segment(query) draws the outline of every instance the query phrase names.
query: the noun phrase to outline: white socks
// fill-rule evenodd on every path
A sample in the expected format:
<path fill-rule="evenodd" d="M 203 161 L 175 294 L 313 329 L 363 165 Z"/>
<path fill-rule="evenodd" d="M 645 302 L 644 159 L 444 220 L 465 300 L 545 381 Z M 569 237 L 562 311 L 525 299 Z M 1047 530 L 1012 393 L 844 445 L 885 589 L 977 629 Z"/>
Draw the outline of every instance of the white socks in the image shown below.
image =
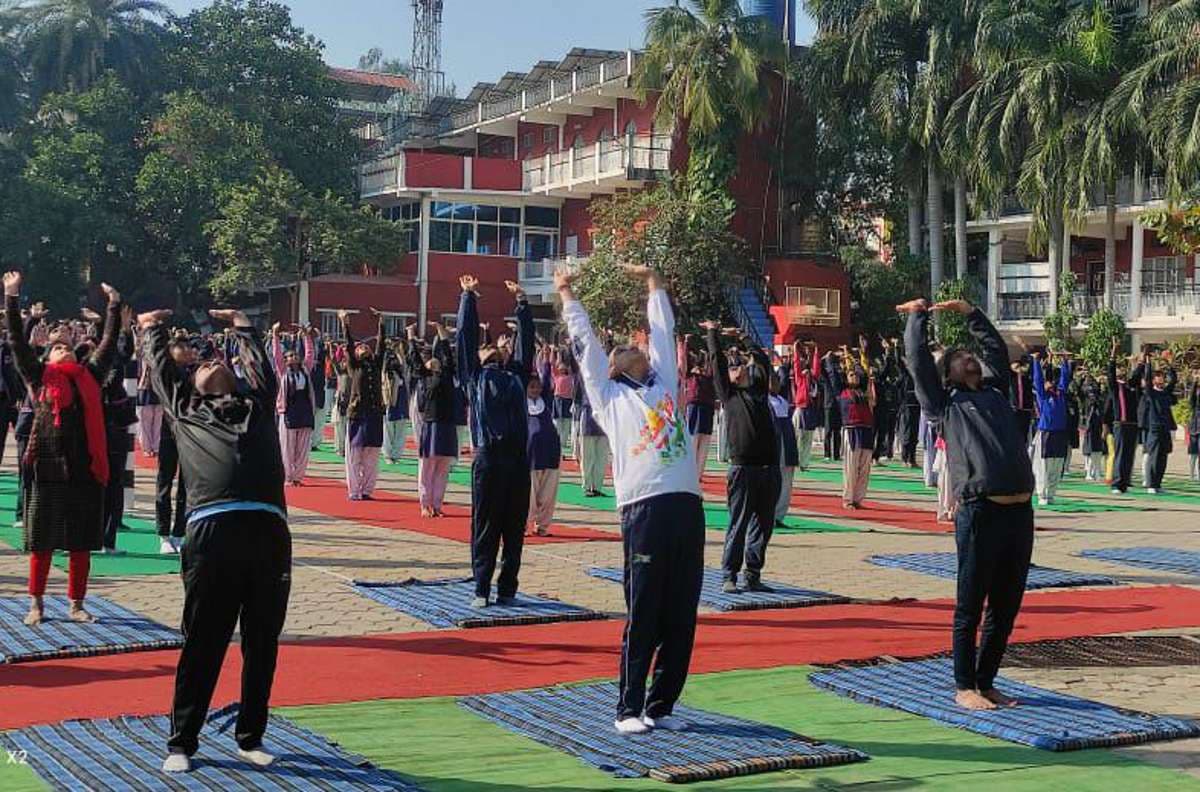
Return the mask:
<path fill-rule="evenodd" d="M 189 757 L 183 753 L 177 753 L 171 752 L 165 759 L 162 766 L 162 771 L 165 773 L 174 774 L 191 772 L 191 765 Z"/>
<path fill-rule="evenodd" d="M 642 720 L 636 717 L 627 717 L 616 721 L 614 725 L 618 732 L 624 734 L 642 734 L 647 732 L 651 729 Z"/>
<path fill-rule="evenodd" d="M 254 765 L 260 767 L 266 767 L 274 763 L 275 757 L 259 748 L 248 750 L 239 749 L 238 754 L 241 758 Z"/>
<path fill-rule="evenodd" d="M 660 729 L 668 731 L 678 731 L 686 728 L 686 724 L 682 719 L 672 715 L 668 715 L 655 718 L 648 716 L 643 716 L 642 721 L 646 726 L 652 729 Z"/>

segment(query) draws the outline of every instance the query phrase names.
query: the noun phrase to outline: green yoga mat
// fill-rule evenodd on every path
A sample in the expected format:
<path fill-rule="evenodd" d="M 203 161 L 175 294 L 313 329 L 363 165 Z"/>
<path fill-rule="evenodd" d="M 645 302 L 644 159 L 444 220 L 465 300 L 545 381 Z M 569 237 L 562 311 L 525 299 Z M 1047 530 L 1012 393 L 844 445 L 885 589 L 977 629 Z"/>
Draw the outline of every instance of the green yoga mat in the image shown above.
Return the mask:
<path fill-rule="evenodd" d="M 572 506 L 610 512 L 616 512 L 616 500 L 610 493 L 599 497 L 587 497 L 579 484 L 573 481 L 561 480 L 559 486 L 558 498 L 560 503 Z M 806 517 L 789 515 L 785 521 L 786 527 L 775 527 L 776 534 L 796 534 L 822 532 L 852 533 L 861 531 L 858 527 L 840 525 Z M 724 531 L 729 522 L 729 510 L 716 502 L 705 500 L 704 508 L 707 529 Z M 381 470 L 416 478 L 417 473 L 417 460 L 407 456 L 396 465 L 381 461 Z M 469 468 L 460 461 L 452 469 L 449 478 L 450 483 L 469 488 L 471 484 Z M 313 453 L 311 458 L 316 461 L 337 464 L 343 460 L 333 452 L 322 449 Z"/>
<path fill-rule="evenodd" d="M 123 529 L 117 532 L 117 548 L 124 551 L 124 555 L 106 555 L 98 552 L 91 555 L 90 577 L 112 577 L 175 574 L 180 572 L 179 555 L 164 555 L 159 553 L 160 541 L 154 524 L 148 521 L 126 516 Z M 18 550 L 24 550 L 23 531 L 13 526 L 17 487 L 17 478 L 13 473 L 0 474 L 0 541 Z M 68 564 L 67 554 L 57 552 L 52 562 L 55 567 L 66 571 Z"/>
<path fill-rule="evenodd" d="M 776 772 L 700 784 L 698 788 L 750 790 L 912 789 L 953 792 L 980 785 L 1007 792 L 1041 792 L 1048 789 L 1095 790 L 1128 789 L 1199 790 L 1200 781 L 1176 771 L 1160 768 L 1105 750 L 1053 754 L 984 737 L 901 712 L 874 707 L 819 691 L 807 682 L 809 667 L 692 676 L 683 698 L 688 705 L 770 724 L 867 752 L 871 761 L 840 767 Z M 431 792 L 516 792 L 520 790 L 665 790 L 663 783 L 646 779 L 619 781 L 563 753 L 508 731 L 462 709 L 450 697 L 281 709 L 279 713 L 385 768 L 399 772 Z M 470 750 L 447 750 L 447 746 L 470 746 Z"/>

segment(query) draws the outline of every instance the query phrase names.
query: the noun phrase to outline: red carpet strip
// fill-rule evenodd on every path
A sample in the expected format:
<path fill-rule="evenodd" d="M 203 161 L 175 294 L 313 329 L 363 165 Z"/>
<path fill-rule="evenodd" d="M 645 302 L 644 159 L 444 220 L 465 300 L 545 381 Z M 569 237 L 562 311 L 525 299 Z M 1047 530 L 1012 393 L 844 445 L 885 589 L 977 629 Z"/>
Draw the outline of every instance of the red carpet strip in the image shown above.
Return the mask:
<path fill-rule="evenodd" d="M 272 701 L 277 706 L 484 693 L 615 676 L 623 622 L 614 620 L 475 630 L 443 631 L 299 641 L 282 645 Z M 734 613 L 702 616 L 691 670 L 696 673 L 866 659 L 882 655 L 920 656 L 949 648 L 953 601 L 935 600 Z M 63 719 L 165 713 L 171 699 L 176 651 L 158 651 L 1 666 L 0 730 Z M 1132 631 L 1200 626 L 1200 590 L 1174 586 L 1028 593 L 1012 640 L 1025 642 Z M 241 660 L 235 646 L 228 654 L 213 706 L 237 700 Z"/>

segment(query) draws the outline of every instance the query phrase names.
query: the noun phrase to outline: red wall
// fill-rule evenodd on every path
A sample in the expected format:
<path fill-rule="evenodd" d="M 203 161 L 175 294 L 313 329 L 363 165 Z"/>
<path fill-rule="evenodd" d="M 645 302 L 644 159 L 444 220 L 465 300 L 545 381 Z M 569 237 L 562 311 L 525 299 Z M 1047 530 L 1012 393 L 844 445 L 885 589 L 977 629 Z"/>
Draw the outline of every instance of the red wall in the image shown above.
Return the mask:
<path fill-rule="evenodd" d="M 558 151 L 558 126 L 523 122 L 518 122 L 517 144 L 519 148 L 519 153 L 522 160 L 539 157 Z M 552 130 L 552 141 L 548 144 L 544 143 L 544 132 L 547 128 Z M 525 146 L 525 137 L 528 132 L 532 138 L 529 146 Z"/>
<path fill-rule="evenodd" d="M 592 249 L 592 240 L 589 231 L 592 226 L 592 221 L 589 208 L 591 204 L 591 199 L 566 199 L 563 203 L 561 210 L 561 243 L 565 251 L 565 238 L 575 234 L 579 239 L 579 252 L 583 254 L 590 253 Z"/>
<path fill-rule="evenodd" d="M 459 277 L 464 274 L 474 274 L 479 280 L 479 309 L 482 322 L 491 322 L 493 335 L 503 326 L 504 317 L 512 315 L 514 307 L 513 300 L 504 285 L 504 280 L 517 280 L 517 262 L 515 258 L 431 252 L 429 256 L 429 279 L 427 310 L 429 320 L 439 320 L 442 313 L 457 313 L 460 292 Z"/>
<path fill-rule="evenodd" d="M 848 343 L 851 337 L 850 318 L 850 304 L 851 300 L 849 279 L 840 264 L 836 262 L 824 262 L 810 259 L 768 258 L 765 263 L 765 272 L 769 279 L 769 286 L 776 304 L 785 304 L 787 286 L 800 286 L 818 288 L 839 289 L 841 298 L 841 325 L 837 327 L 794 326 L 781 328 L 782 334 L 780 338 L 782 343 L 791 343 L 796 335 L 814 340 L 823 346 Z"/>
<path fill-rule="evenodd" d="M 472 181 L 473 189 L 488 190 L 520 191 L 522 187 L 522 162 L 510 159 L 494 159 L 481 157 L 472 159 Z"/>
<path fill-rule="evenodd" d="M 459 189 L 464 188 L 464 158 L 458 155 L 433 153 L 418 151 L 405 151 L 405 183 L 411 187 L 437 187 Z"/>
<path fill-rule="evenodd" d="M 483 157 L 507 159 L 514 159 L 514 141 L 511 137 L 485 134 L 481 133 L 478 136 L 477 150 L 478 156 Z"/>
<path fill-rule="evenodd" d="M 602 131 L 608 130 L 609 134 L 613 133 L 613 110 L 601 108 L 596 108 L 592 116 L 569 115 L 564 126 L 564 147 L 569 149 L 577 136 L 581 136 L 585 145 L 594 145 L 599 139 Z M 616 133 L 613 137 L 620 137 Z"/>
<path fill-rule="evenodd" d="M 1086 274 L 1086 263 L 1093 261 L 1102 262 L 1104 257 L 1104 239 L 1099 237 L 1086 237 L 1087 253 L 1073 255 L 1071 259 L 1071 268 L 1080 278 L 1080 284 L 1084 285 L 1081 280 Z M 1132 226 L 1125 228 L 1125 238 L 1118 237 L 1116 248 L 1116 271 L 1126 273 L 1131 272 L 1132 252 Z M 1144 230 L 1144 258 L 1178 255 L 1174 251 L 1160 242 L 1154 231 Z M 1188 257 L 1188 273 L 1193 275 L 1195 268 L 1195 257 Z M 1080 237 L 1072 237 L 1072 248 L 1080 245 L 1082 241 Z"/>
<path fill-rule="evenodd" d="M 652 131 L 656 105 L 656 95 L 651 95 L 644 104 L 635 99 L 622 98 L 618 100 L 617 112 L 618 116 L 618 128 L 621 135 L 625 134 L 626 128 L 631 120 L 635 122 L 639 134 L 648 134 Z"/>
<path fill-rule="evenodd" d="M 418 294 L 411 278 L 383 277 L 367 279 L 350 276 L 328 276 L 328 279 L 315 279 L 309 283 L 310 320 L 317 323 L 317 309 L 346 309 L 359 311 L 350 317 L 352 334 L 358 337 L 369 337 L 377 331 L 377 321 L 368 309 L 375 308 L 383 311 L 416 313 Z"/>

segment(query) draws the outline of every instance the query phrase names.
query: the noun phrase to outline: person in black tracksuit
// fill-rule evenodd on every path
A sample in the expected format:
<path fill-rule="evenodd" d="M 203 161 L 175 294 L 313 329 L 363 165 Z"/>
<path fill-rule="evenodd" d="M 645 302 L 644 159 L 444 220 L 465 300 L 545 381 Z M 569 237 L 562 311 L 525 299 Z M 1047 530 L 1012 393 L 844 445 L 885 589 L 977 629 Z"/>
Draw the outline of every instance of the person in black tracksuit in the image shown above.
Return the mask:
<path fill-rule="evenodd" d="M 233 322 L 241 360 L 250 388 L 239 394 L 233 371 L 214 359 L 201 364 L 190 378 L 183 376 L 168 352 L 168 336 L 161 322 L 168 312 L 158 311 L 139 316 L 152 371 L 151 383 L 173 425 L 187 491 L 187 536 L 181 559 L 185 593 L 182 631 L 185 639 L 178 665 L 165 772 L 187 772 L 195 750 L 234 627 L 239 621 L 243 662 L 241 698 L 235 733 L 240 755 L 253 765 L 269 765 L 273 758 L 261 750 L 278 650 L 278 638 L 284 624 L 291 583 L 291 540 L 288 528 L 276 405 L 278 382 L 260 337 L 241 311 L 211 311 L 214 318 Z"/>
<path fill-rule="evenodd" d="M 178 552 L 186 531 L 185 516 L 186 493 L 185 480 L 179 462 L 179 452 L 171 421 L 164 415 L 161 426 L 159 451 L 157 460 L 155 509 L 157 533 L 162 540 L 161 553 Z M 196 353 L 185 338 L 176 337 L 170 341 L 169 355 L 181 378 L 187 377 L 195 363 Z M 176 490 L 172 499 L 172 487 Z"/>
<path fill-rule="evenodd" d="M 1172 449 L 1172 433 L 1178 428 L 1171 411 L 1176 402 L 1175 389 L 1178 380 L 1174 368 L 1156 372 L 1146 353 L 1142 363 L 1144 393 L 1143 398 L 1145 421 L 1145 451 L 1148 457 L 1147 491 L 1153 494 L 1160 493 L 1169 455 Z"/>
<path fill-rule="evenodd" d="M 840 461 L 842 452 L 842 437 L 841 410 L 838 400 L 840 393 L 835 384 L 825 376 L 825 371 L 823 367 L 820 379 L 821 390 L 824 413 L 824 456 L 825 460 Z"/>
<path fill-rule="evenodd" d="M 769 399 L 770 362 L 764 350 L 756 347 L 750 350 L 750 360 L 744 360 L 732 378 L 726 355 L 720 348 L 716 325 L 710 322 L 705 324 L 710 358 L 715 361 L 714 386 L 724 409 L 730 464 L 727 474 L 727 493 L 730 521 L 726 536 L 722 564 L 727 592 L 737 591 L 737 579 L 744 560 L 746 568 L 745 585 L 748 590 L 764 590 L 761 578 L 767 547 L 772 535 L 781 485 L 779 446 Z"/>
<path fill-rule="evenodd" d="M 1118 342 L 1114 340 L 1107 371 L 1109 394 L 1106 414 L 1111 416 L 1111 429 L 1114 440 L 1114 456 L 1112 490 L 1115 495 L 1124 493 L 1129 489 L 1139 438 L 1139 411 L 1142 392 L 1141 386 L 1142 367 L 1137 367 L 1127 379 L 1120 378 L 1116 360 Z"/>
<path fill-rule="evenodd" d="M 965 314 L 968 331 L 982 350 L 979 358 L 965 350 L 948 350 L 943 360 L 946 385 L 928 347 L 929 306 L 920 298 L 897 308 L 909 314 L 905 337 L 907 360 L 924 414 L 939 425 L 946 446 L 947 466 L 957 507 L 955 523 L 958 566 L 957 595 L 953 631 L 954 671 L 958 704 L 971 709 L 990 709 L 1013 702 L 992 686 L 1023 598 L 1032 551 L 1034 531 L 1031 497 L 1035 483 L 1025 441 L 1007 392 L 1011 378 L 1006 344 L 984 314 L 964 301 L 943 302 L 933 308 Z M 976 634 L 986 601 L 987 609 L 980 651 L 976 655 Z"/>
<path fill-rule="evenodd" d="M 464 276 L 456 329 L 458 372 L 470 398 L 472 445 L 476 449 L 472 466 L 472 563 L 475 585 L 474 607 L 487 606 L 498 554 L 503 543 L 496 604 L 511 604 L 517 593 L 525 527 L 528 517 L 531 481 L 527 449 L 528 438 L 527 385 L 533 375 L 535 336 L 532 313 L 524 294 L 514 281 L 505 283 L 516 298 L 517 331 L 510 353 L 491 345 L 480 346 L 476 283 L 472 276 Z"/>
<path fill-rule="evenodd" d="M 123 317 L 121 333 L 117 343 L 114 364 L 102 385 L 102 403 L 105 421 L 109 470 L 109 479 L 105 489 L 103 546 L 106 553 L 116 553 L 116 540 L 118 531 L 122 528 L 125 509 L 125 487 L 130 484 L 126 469 L 126 457 L 131 448 L 129 429 L 137 420 L 135 399 L 127 393 L 124 383 L 127 365 L 132 360 L 134 349 L 131 329 L 127 317 Z"/>

